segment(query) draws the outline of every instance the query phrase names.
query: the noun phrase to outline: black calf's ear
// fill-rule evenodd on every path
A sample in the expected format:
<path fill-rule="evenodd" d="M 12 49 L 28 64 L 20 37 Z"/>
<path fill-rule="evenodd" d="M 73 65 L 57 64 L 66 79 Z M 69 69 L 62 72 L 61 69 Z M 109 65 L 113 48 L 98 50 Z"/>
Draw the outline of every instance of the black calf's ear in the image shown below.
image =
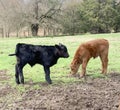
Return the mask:
<path fill-rule="evenodd" d="M 60 42 L 58 46 L 56 43 L 55 47 L 59 49 L 61 49 L 65 46 L 61 43 Z"/>
<path fill-rule="evenodd" d="M 59 43 L 59 46 L 62 46 L 62 43 Z"/>
<path fill-rule="evenodd" d="M 60 46 L 56 44 L 55 47 L 58 49 L 60 49 Z"/>

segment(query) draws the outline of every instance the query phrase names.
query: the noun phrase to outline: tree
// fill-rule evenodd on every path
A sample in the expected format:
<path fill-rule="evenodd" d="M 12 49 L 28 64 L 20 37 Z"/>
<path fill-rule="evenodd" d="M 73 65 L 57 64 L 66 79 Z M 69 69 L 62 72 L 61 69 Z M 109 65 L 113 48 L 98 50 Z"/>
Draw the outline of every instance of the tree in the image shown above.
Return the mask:
<path fill-rule="evenodd" d="M 62 25 L 65 33 L 73 34 L 82 32 L 84 33 L 88 32 L 93 33 L 107 33 L 113 31 L 117 32 L 119 31 L 120 23 L 120 5 L 118 1 L 116 0 L 84 0 L 80 2 L 69 3 L 66 8 L 63 15 L 63 20 Z"/>
<path fill-rule="evenodd" d="M 37 36 L 38 30 L 40 25 L 41 26 L 45 26 L 45 27 L 51 24 L 53 24 L 52 22 L 56 21 L 54 20 L 55 14 L 59 13 L 62 6 L 62 4 L 61 0 L 27 0 L 25 3 L 24 0 L 11 0 L 11 2 L 8 0 L 0 0 L 0 13 L 1 19 L 0 17 L 0 22 L 2 22 L 2 24 L 1 28 L 3 28 L 4 34 L 4 36 L 9 36 L 9 33 L 12 31 L 17 31 L 17 36 L 18 36 L 20 29 L 21 29 L 27 26 L 27 27 L 31 27 L 32 34 L 33 36 Z"/>
<path fill-rule="evenodd" d="M 114 2 L 113 6 L 116 12 L 114 16 L 114 20 L 113 27 L 114 32 L 120 32 L 120 1 L 114 1 L 113 4 Z"/>
<path fill-rule="evenodd" d="M 40 25 L 41 26 L 44 22 L 44 26 L 46 24 L 47 26 L 49 22 L 46 21 L 52 21 L 54 18 L 54 16 L 57 12 L 58 14 L 62 6 L 62 4 L 61 0 L 32 0 L 34 1 L 30 1 L 29 5 L 31 5 L 29 10 L 30 10 L 27 16 L 28 16 L 28 20 L 30 21 L 28 21 L 31 26 L 32 35 L 35 36 L 37 36 L 38 30 Z"/>
<path fill-rule="evenodd" d="M 77 5 L 81 3 L 79 2 L 81 1 L 76 0 L 69 2 L 68 1 L 64 4 L 64 8 L 62 8 L 62 12 L 60 18 L 59 17 L 59 22 L 60 22 L 63 28 L 63 32 L 64 34 L 68 34 L 73 35 L 80 32 L 79 27 L 80 29 L 80 21 L 78 17 L 79 16 L 78 13 L 79 9 L 79 5 Z"/>
<path fill-rule="evenodd" d="M 10 0 L 0 0 L 0 9 L 1 7 L 0 12 L 0 14 L 1 18 L 0 16 L 1 20 L 0 18 L 1 23 L 1 27 L 3 31 L 2 33 L 4 34 L 1 36 L 5 37 L 9 37 L 10 33 L 13 32 L 20 30 L 21 27 L 22 29 L 25 25 L 24 14 L 24 8 L 22 4 L 25 3 L 21 0 L 20 1 L 18 0 L 11 0 L 11 2 L 8 1 Z"/>
<path fill-rule="evenodd" d="M 84 17 L 83 21 L 85 20 L 87 24 L 85 25 L 88 25 L 89 29 L 88 31 L 94 33 L 101 33 L 110 32 L 112 27 L 115 11 L 112 6 L 113 4 L 112 5 L 112 0 L 95 0 L 89 1 L 91 0 L 85 0 L 81 5 L 81 9 L 79 10 L 82 10 L 84 14 L 83 15 L 83 19 Z M 87 17 L 87 22 L 86 20 Z"/>

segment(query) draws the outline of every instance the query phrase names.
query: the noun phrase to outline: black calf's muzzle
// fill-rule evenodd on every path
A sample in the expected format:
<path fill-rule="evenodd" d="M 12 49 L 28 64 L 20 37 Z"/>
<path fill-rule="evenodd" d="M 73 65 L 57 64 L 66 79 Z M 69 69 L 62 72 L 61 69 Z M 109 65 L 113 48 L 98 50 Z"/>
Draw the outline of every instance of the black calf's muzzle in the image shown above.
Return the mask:
<path fill-rule="evenodd" d="M 69 54 L 67 54 L 63 57 L 68 58 L 69 56 Z"/>

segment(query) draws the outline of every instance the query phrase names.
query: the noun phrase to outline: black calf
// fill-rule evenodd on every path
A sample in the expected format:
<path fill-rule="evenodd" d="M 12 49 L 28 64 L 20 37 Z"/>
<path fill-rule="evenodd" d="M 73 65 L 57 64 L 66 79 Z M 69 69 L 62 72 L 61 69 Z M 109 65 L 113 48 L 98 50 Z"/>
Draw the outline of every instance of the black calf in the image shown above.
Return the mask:
<path fill-rule="evenodd" d="M 53 46 L 47 46 L 35 45 L 19 43 L 16 45 L 16 49 L 15 54 L 9 54 L 9 56 L 13 56 L 15 55 L 17 59 L 17 62 L 15 68 L 15 73 L 16 83 L 18 84 L 22 83 L 24 84 L 23 68 L 27 63 L 32 66 L 36 65 L 34 64 L 39 64 L 43 65 L 45 73 L 45 77 L 46 81 L 50 84 L 52 83 L 50 76 L 50 67 L 57 63 L 57 61 L 60 57 L 63 58 L 68 58 L 69 56 L 69 54 L 68 54 L 66 46 L 65 46 L 61 44 Z"/>

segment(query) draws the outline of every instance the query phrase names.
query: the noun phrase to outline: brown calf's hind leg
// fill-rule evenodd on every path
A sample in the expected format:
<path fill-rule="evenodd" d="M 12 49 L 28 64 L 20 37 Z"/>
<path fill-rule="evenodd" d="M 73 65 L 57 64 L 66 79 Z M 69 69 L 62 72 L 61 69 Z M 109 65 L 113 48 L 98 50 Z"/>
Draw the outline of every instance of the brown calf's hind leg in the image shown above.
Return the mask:
<path fill-rule="evenodd" d="M 108 57 L 106 56 L 100 56 L 102 63 L 102 74 L 106 74 L 107 72 L 108 61 Z"/>

